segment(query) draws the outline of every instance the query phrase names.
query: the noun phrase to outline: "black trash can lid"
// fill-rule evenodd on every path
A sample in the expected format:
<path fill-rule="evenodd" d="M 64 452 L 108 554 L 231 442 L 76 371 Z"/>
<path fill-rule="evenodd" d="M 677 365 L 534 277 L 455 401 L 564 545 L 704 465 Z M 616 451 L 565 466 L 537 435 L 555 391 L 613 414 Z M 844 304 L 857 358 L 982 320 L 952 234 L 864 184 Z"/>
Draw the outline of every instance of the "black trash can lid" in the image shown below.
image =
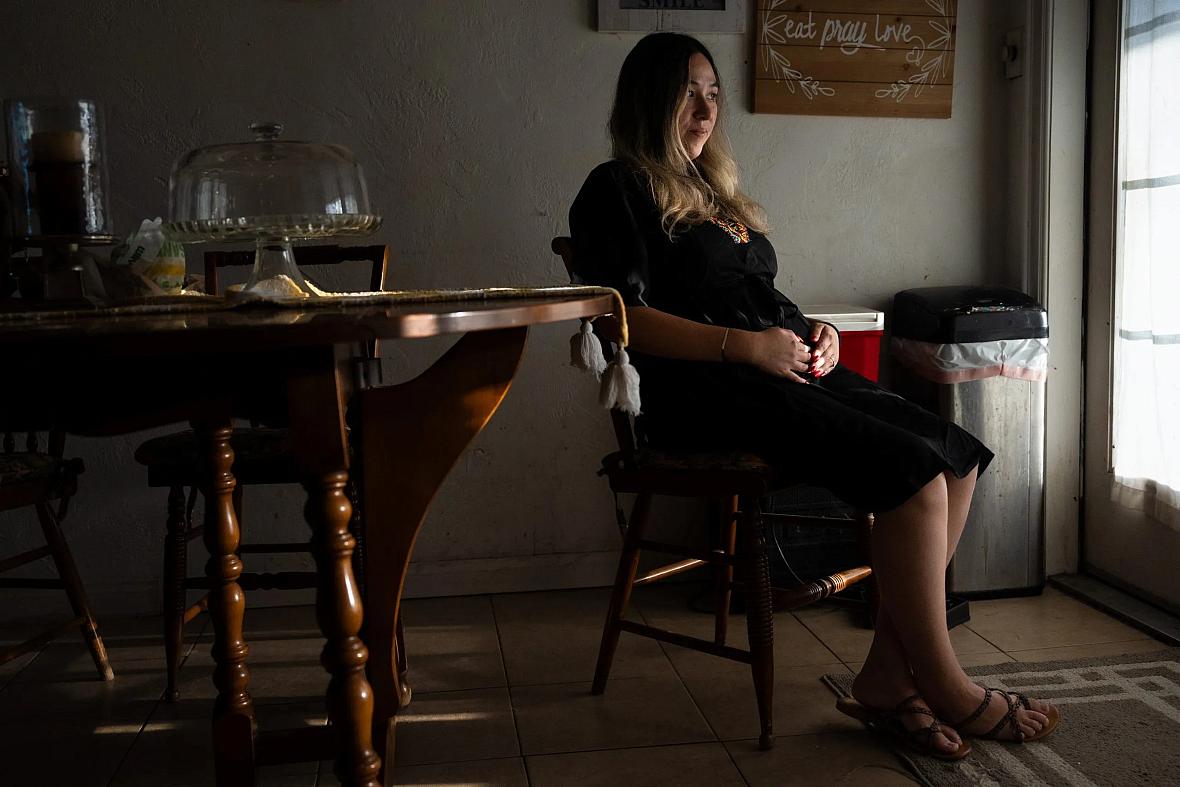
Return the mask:
<path fill-rule="evenodd" d="M 1048 336 L 1047 313 L 1031 296 L 1017 290 L 995 287 L 967 286 L 947 286 L 904 290 L 894 295 L 892 333 L 894 337 L 939 343 L 974 342 L 1021 338 L 1044 338 Z"/>

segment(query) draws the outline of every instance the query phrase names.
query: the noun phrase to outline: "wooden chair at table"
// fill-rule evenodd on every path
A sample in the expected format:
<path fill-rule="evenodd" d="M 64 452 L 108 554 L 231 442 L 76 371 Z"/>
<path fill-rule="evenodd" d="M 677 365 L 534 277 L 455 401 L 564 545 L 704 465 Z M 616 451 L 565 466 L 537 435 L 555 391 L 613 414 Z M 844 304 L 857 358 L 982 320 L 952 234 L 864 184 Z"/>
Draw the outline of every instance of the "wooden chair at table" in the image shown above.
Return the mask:
<path fill-rule="evenodd" d="M 0 560 L 0 574 L 45 557 L 51 557 L 57 570 L 58 579 L 1 579 L 0 587 L 13 588 L 64 589 L 74 614 L 73 618 L 21 643 L 0 649 L 0 664 L 6 663 L 49 642 L 68 628 L 78 624 L 102 681 L 111 681 L 114 675 L 82 582 L 68 545 L 59 526 L 65 517 L 69 501 L 76 492 L 78 475 L 83 472 L 82 459 L 63 459 L 65 439 L 62 433 L 50 432 L 45 450 L 41 449 L 39 435 L 28 433 L 23 451 L 18 451 L 14 434 L 6 433 L 3 437 L 3 451 L 0 455 L 0 512 L 29 507 L 34 507 L 46 544 L 38 548 Z"/>
<path fill-rule="evenodd" d="M 207 609 L 207 594 L 192 605 L 187 604 L 186 589 L 209 587 L 207 577 L 187 577 L 187 543 L 202 534 L 202 525 L 194 525 L 192 518 L 200 476 L 197 447 L 191 429 L 145 441 L 136 451 L 136 460 L 148 468 L 148 486 L 169 488 L 164 556 L 163 598 L 168 701 L 175 701 L 179 695 L 177 681 L 184 638 L 184 626 Z M 302 483 L 293 462 L 287 429 L 253 426 L 234 430 L 231 441 L 234 453 L 233 474 L 238 484 L 234 492 L 234 507 L 241 518 L 243 486 Z M 370 263 L 369 291 L 383 291 L 388 267 L 388 249 L 385 245 L 354 246 L 312 246 L 295 248 L 296 260 L 300 267 L 336 265 L 350 260 Z M 316 572 L 287 571 L 271 573 L 242 573 L 237 582 L 246 591 L 261 589 L 303 589 L 316 587 Z M 218 270 L 223 267 L 253 265 L 254 251 L 208 252 L 204 256 L 206 292 L 219 293 Z M 307 539 L 299 542 L 241 544 L 238 554 L 271 553 L 311 553 Z M 363 565 L 363 534 L 359 529 L 360 509 L 355 500 L 353 525 L 358 543 L 354 563 L 358 568 Z M 377 341 L 370 341 L 363 349 L 359 363 L 364 364 L 377 358 Z M 399 672 L 406 671 L 400 620 L 397 639 Z M 357 372 L 372 377 L 371 369 L 365 368 Z"/>
<path fill-rule="evenodd" d="M 761 728 L 759 746 L 766 750 L 773 745 L 772 714 L 773 678 L 773 611 L 795 609 L 828 597 L 861 580 L 872 582 L 868 547 L 873 515 L 856 511 L 852 518 L 763 513 L 761 500 L 769 493 L 795 485 L 780 480 L 771 465 L 752 453 L 665 451 L 650 450 L 638 440 L 632 418 L 617 410 L 609 412 L 620 449 L 604 457 L 600 474 L 607 475 L 612 493 L 636 495 L 629 519 L 618 509 L 619 526 L 624 532 L 624 542 L 603 633 L 592 688 L 594 695 L 604 693 L 620 633 L 628 632 L 751 665 Z M 764 527 L 771 521 L 787 525 L 851 527 L 857 531 L 864 565 L 785 589 L 771 588 Z M 705 565 L 714 567 L 714 638 L 710 641 L 635 622 L 625 617 L 633 589 Z M 654 495 L 720 500 L 722 513 L 717 546 L 712 549 L 654 541 L 643 537 Z M 730 598 L 735 587 L 745 591 L 749 650 L 727 645 Z M 684 558 L 637 576 L 643 549 Z M 561 256 L 568 272 L 572 275 L 573 247 L 570 237 L 557 237 L 552 242 L 552 251 Z M 610 359 L 610 328 L 600 328 L 594 324 Z M 869 586 L 870 610 L 875 604 L 874 587 Z"/>

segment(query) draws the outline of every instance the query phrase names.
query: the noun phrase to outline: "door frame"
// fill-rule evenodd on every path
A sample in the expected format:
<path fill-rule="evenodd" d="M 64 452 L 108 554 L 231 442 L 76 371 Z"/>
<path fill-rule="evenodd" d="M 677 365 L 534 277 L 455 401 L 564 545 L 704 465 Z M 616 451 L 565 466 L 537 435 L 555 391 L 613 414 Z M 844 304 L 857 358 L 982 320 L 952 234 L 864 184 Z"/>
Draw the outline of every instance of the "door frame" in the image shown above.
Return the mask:
<path fill-rule="evenodd" d="M 1083 361 L 1083 325 L 1086 179 L 1083 165 L 1086 157 L 1087 58 L 1090 35 L 1090 3 L 1076 0 L 1045 0 L 1025 5 L 1029 55 L 1025 131 L 1027 143 L 1026 182 L 1028 205 L 1022 217 L 1027 240 L 1024 265 L 1026 287 L 1047 309 L 1050 332 L 1050 368 L 1046 386 L 1044 515 L 1046 576 L 1079 570 L 1082 481 Z"/>

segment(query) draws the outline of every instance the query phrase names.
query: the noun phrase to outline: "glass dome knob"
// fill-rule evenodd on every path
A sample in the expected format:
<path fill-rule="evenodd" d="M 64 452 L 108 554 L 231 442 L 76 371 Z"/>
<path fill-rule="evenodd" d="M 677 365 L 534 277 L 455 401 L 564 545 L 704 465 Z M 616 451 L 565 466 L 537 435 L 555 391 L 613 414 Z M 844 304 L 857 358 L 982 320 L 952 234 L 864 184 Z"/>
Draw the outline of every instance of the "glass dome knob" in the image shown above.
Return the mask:
<path fill-rule="evenodd" d="M 283 124 L 276 122 L 260 122 L 251 124 L 250 131 L 254 134 L 256 141 L 270 141 L 277 140 L 283 130 Z"/>

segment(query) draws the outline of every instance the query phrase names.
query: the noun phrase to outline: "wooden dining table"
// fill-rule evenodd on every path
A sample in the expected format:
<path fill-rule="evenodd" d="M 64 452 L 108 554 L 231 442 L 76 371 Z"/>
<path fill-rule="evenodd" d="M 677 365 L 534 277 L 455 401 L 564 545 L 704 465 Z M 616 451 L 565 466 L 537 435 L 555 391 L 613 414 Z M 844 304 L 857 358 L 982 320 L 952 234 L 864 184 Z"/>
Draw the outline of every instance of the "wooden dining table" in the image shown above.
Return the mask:
<path fill-rule="evenodd" d="M 57 314 L 0 314 L 0 431 L 57 430 L 84 436 L 116 435 L 179 422 L 193 424 L 203 462 L 204 527 L 217 694 L 211 723 L 218 785 L 251 785 L 258 767 L 282 762 L 333 759 L 342 784 L 379 785 L 396 713 L 409 699 L 405 655 L 398 647 L 399 604 L 414 544 L 430 503 L 452 466 L 494 413 L 510 387 L 523 352 L 529 326 L 608 313 L 613 309 L 610 294 L 561 292 L 509 299 L 461 298 L 414 303 L 373 301 L 278 307 L 271 305 L 169 310 L 103 309 Z M 237 552 L 242 525 L 235 514 L 232 435 L 234 418 L 287 425 L 307 498 L 305 513 L 317 566 L 317 620 L 326 641 L 321 660 L 328 674 L 326 726 L 260 731 L 249 687 L 248 645 L 243 635 L 244 593 L 236 581 L 243 568 Z M 406 383 L 377 388 L 358 365 L 359 348 L 376 339 L 409 339 L 461 333 L 462 337 L 427 370 Z M 364 521 L 364 593 L 353 571 L 354 536 L 351 532 L 350 468 L 357 470 Z M 46 782 L 53 782 L 53 763 L 45 763 Z"/>

